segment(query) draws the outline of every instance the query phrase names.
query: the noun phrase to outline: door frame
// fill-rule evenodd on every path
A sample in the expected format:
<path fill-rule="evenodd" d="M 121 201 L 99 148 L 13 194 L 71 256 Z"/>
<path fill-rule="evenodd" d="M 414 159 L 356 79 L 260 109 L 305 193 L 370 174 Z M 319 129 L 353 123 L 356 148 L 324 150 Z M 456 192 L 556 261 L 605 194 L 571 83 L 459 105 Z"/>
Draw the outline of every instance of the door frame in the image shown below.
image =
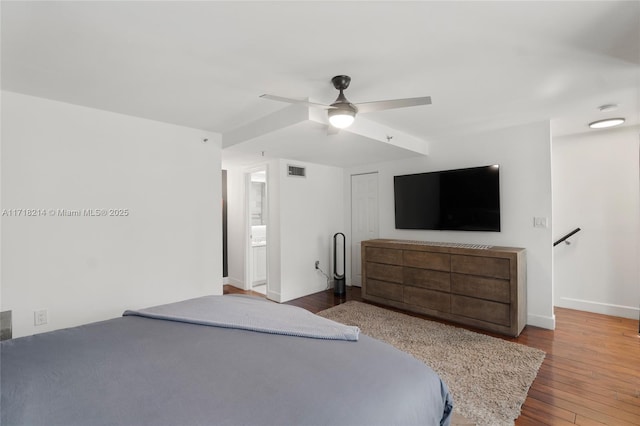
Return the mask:
<path fill-rule="evenodd" d="M 266 298 L 269 291 L 269 260 L 270 246 L 268 234 L 270 229 L 269 206 L 269 168 L 267 163 L 244 169 L 244 245 L 245 249 L 244 264 L 244 290 L 252 290 L 252 284 L 253 252 L 252 250 L 251 219 L 250 197 L 251 187 L 251 175 L 256 172 L 265 171 L 265 206 L 264 206 L 267 237 L 266 252 Z"/>

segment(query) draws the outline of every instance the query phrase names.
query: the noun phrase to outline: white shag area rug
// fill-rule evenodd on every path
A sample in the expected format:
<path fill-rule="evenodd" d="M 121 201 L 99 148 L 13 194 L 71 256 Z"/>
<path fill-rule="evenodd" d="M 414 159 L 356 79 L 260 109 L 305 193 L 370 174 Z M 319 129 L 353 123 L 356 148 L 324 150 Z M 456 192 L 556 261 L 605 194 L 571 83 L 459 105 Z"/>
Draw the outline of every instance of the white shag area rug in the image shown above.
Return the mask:
<path fill-rule="evenodd" d="M 514 421 L 520 414 L 521 407 L 545 357 L 544 351 L 456 327 L 430 321 L 356 301 L 350 301 L 317 313 L 321 316 L 348 325 L 358 326 L 364 334 L 388 343 L 424 362 L 437 372 L 450 389 L 454 400 L 454 411 L 474 421 L 480 426 L 514 425 Z"/>

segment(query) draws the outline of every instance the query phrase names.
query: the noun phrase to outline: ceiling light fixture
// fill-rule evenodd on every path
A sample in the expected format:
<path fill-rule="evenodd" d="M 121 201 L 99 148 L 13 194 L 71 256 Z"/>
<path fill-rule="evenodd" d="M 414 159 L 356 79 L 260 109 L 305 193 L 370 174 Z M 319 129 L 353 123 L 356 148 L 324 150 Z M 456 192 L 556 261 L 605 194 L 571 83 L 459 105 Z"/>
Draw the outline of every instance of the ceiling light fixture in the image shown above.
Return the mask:
<path fill-rule="evenodd" d="M 330 124 L 335 127 L 340 129 L 349 127 L 354 121 L 355 117 L 355 111 L 350 109 L 337 107 L 337 108 L 328 110 L 328 115 Z"/>
<path fill-rule="evenodd" d="M 605 119 L 596 121 L 589 123 L 589 127 L 595 129 L 600 129 L 612 127 L 620 125 L 624 123 L 625 122 L 625 118 L 608 118 L 610 119 Z"/>

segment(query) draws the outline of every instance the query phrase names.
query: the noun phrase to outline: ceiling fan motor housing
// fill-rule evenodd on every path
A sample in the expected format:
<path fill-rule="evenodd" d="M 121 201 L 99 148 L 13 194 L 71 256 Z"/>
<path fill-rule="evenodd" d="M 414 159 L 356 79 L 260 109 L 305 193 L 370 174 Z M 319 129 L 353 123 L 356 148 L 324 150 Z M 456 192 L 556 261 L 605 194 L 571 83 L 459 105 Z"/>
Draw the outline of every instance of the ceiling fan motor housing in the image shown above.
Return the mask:
<path fill-rule="evenodd" d="M 332 78 L 331 81 L 335 88 L 340 91 L 339 95 L 334 103 L 331 104 L 331 108 L 327 110 L 329 121 L 334 127 L 343 128 L 349 126 L 353 121 L 358 110 L 356 106 L 349 102 L 343 94 L 343 90 L 347 89 L 350 83 L 351 79 L 349 76 L 343 75 L 339 75 Z"/>
<path fill-rule="evenodd" d="M 345 97 L 343 91 L 348 88 L 351 80 L 350 76 L 343 75 L 339 75 L 332 78 L 331 81 L 334 87 L 340 92 L 336 100 L 329 106 L 334 107 L 328 110 L 329 117 L 336 115 L 348 115 L 355 116 L 359 109 Z"/>
<path fill-rule="evenodd" d="M 337 75 L 339 76 L 334 76 L 331 80 L 332 83 L 335 88 L 336 89 L 342 91 L 342 90 L 346 90 L 349 86 L 351 79 L 349 76 L 343 75 Z"/>

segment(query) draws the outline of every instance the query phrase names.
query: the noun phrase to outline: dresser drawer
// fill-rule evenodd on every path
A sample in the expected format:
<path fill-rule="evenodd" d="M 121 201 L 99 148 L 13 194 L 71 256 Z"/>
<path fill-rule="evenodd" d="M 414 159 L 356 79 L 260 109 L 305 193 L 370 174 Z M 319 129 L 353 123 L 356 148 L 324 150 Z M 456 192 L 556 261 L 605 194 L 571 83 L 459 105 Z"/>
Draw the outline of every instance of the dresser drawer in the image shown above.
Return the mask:
<path fill-rule="evenodd" d="M 510 305 L 501 303 L 457 295 L 451 295 L 451 312 L 456 315 L 459 315 L 492 323 L 509 327 L 511 325 L 510 316 Z"/>
<path fill-rule="evenodd" d="M 476 256 L 456 255 L 451 255 L 451 271 L 464 274 L 469 274 L 481 276 L 505 279 L 510 279 L 510 263 L 509 259 L 501 258 Z"/>
<path fill-rule="evenodd" d="M 451 275 L 451 290 L 453 293 L 505 303 L 510 303 L 511 298 L 510 293 L 510 282 L 507 280 L 502 280 L 471 275 L 464 275 L 453 273 Z"/>
<path fill-rule="evenodd" d="M 450 292 L 450 272 L 437 271 L 425 269 L 404 267 L 404 285 L 418 287 L 429 289 Z"/>
<path fill-rule="evenodd" d="M 366 251 L 365 254 L 367 262 L 373 262 L 387 264 L 398 265 L 402 265 L 402 252 L 401 250 L 373 247 L 366 247 Z"/>
<path fill-rule="evenodd" d="M 414 267 L 448 272 L 450 269 L 450 261 L 451 255 L 444 253 L 437 253 L 421 251 L 404 250 L 403 255 L 404 265 Z"/>
<path fill-rule="evenodd" d="M 400 284 L 391 283 L 372 279 L 368 279 L 366 283 L 366 294 L 368 295 L 375 296 L 394 301 L 403 302 L 403 286 Z"/>
<path fill-rule="evenodd" d="M 402 266 L 399 266 L 384 264 L 370 262 L 366 262 L 366 272 L 367 280 L 372 279 L 397 283 L 403 283 L 403 270 Z"/>
<path fill-rule="evenodd" d="M 414 287 L 410 287 L 404 286 L 404 302 L 409 305 L 413 305 L 442 312 L 450 312 L 451 298 L 451 294 L 435 291 Z"/>

